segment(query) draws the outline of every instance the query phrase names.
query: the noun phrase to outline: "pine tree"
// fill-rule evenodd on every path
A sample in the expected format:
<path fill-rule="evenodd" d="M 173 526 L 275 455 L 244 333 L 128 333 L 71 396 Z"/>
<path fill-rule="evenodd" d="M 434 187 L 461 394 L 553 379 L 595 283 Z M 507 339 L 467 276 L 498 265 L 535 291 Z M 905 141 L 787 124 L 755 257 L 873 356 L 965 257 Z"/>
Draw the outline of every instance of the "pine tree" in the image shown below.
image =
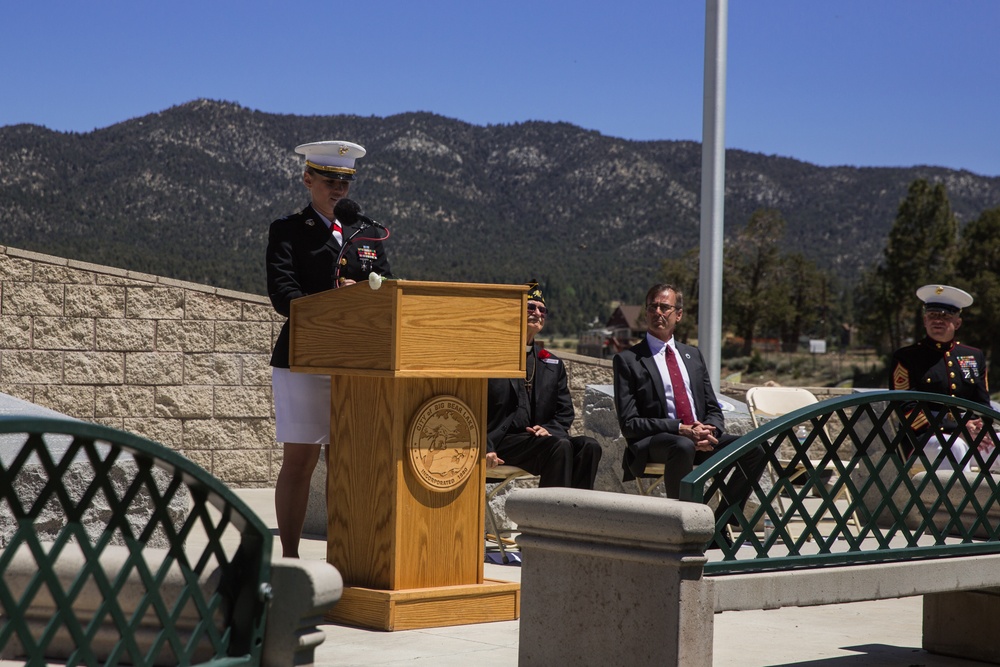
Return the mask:
<path fill-rule="evenodd" d="M 940 183 L 932 185 L 924 179 L 919 179 L 910 184 L 906 199 L 901 203 L 883 254 L 883 259 L 875 278 L 884 284 L 874 292 L 880 296 L 876 305 L 885 324 L 892 349 L 900 347 L 907 336 L 922 337 L 922 325 L 920 305 L 915 296 L 916 289 L 925 284 L 934 283 L 948 284 L 955 276 L 955 255 L 957 248 L 957 224 L 944 185 Z"/>
<path fill-rule="evenodd" d="M 727 243 L 724 254 L 723 299 L 723 318 L 743 340 L 743 353 L 746 357 L 752 353 L 753 339 L 765 314 L 771 311 L 781 298 L 781 288 L 779 280 L 779 248 L 784 235 L 785 222 L 780 212 L 774 209 L 758 209 L 751 217 L 745 228 L 740 231 L 732 243 Z"/>
<path fill-rule="evenodd" d="M 985 350 L 990 361 L 991 374 L 994 378 L 998 377 L 995 371 L 1000 370 L 1000 337 L 996 336 L 1000 328 L 1000 207 L 984 212 L 964 228 L 959 248 L 958 273 L 961 279 L 960 286 L 969 289 L 975 299 L 974 304 L 963 313 L 963 322 L 960 334 L 962 341 L 980 347 Z"/>

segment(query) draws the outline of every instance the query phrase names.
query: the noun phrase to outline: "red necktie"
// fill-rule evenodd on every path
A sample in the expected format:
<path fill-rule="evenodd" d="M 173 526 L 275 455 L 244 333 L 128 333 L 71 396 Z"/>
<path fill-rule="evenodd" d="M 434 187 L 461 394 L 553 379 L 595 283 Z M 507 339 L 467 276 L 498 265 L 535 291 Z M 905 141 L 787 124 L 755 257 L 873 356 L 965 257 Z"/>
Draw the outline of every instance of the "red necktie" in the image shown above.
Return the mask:
<path fill-rule="evenodd" d="M 666 363 L 673 391 L 673 396 L 677 417 L 681 420 L 682 424 L 689 425 L 695 422 L 693 411 L 687 395 L 687 390 L 679 367 L 676 358 L 672 349 L 669 345 L 665 345 Z"/>
<path fill-rule="evenodd" d="M 336 221 L 335 220 L 332 224 L 331 233 L 337 232 L 342 234 L 342 228 L 340 224 Z"/>

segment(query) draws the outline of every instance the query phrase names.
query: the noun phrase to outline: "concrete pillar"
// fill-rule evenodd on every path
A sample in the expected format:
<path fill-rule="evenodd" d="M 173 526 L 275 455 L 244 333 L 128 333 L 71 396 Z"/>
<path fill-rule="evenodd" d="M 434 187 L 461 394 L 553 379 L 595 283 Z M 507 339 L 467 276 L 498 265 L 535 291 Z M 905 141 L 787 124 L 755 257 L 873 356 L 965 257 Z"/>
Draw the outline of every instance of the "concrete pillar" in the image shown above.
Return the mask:
<path fill-rule="evenodd" d="M 522 586 L 519 655 L 519 667 L 579 664 L 708 667 L 712 664 L 714 596 L 711 582 L 703 577 L 704 546 L 714 532 L 714 517 L 708 506 L 665 499 L 561 488 L 517 490 L 507 500 L 507 512 L 522 531 L 517 541 L 522 551 Z"/>
<path fill-rule="evenodd" d="M 261 663 L 262 667 L 313 666 L 316 647 L 325 640 L 325 634 L 319 625 L 323 623 L 323 615 L 341 598 L 343 587 L 342 578 L 336 568 L 326 562 L 297 559 L 279 558 L 272 561 L 271 582 L 272 599 L 267 618 Z"/>
<path fill-rule="evenodd" d="M 996 632 L 996 620 L 1000 615 L 1000 588 L 924 595 L 923 606 L 923 647 L 927 652 L 996 664 L 1000 664 L 1000 633 Z"/>

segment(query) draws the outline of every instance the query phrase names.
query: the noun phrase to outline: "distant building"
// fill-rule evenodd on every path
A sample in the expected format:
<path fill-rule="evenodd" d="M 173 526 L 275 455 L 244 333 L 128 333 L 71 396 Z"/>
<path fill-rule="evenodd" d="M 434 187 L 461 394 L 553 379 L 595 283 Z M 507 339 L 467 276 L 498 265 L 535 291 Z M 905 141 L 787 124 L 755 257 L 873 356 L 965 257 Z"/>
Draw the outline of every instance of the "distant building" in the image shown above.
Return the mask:
<path fill-rule="evenodd" d="M 599 358 L 608 358 L 614 354 L 612 344 L 611 329 L 591 329 L 581 333 L 579 337 L 577 348 L 577 354 Z"/>
<path fill-rule="evenodd" d="M 618 352 L 630 346 L 645 336 L 646 326 L 643 307 L 639 305 L 619 305 L 608 319 L 604 327 L 592 329 L 581 333 L 577 350 L 578 354 L 601 358 L 609 358 Z"/>

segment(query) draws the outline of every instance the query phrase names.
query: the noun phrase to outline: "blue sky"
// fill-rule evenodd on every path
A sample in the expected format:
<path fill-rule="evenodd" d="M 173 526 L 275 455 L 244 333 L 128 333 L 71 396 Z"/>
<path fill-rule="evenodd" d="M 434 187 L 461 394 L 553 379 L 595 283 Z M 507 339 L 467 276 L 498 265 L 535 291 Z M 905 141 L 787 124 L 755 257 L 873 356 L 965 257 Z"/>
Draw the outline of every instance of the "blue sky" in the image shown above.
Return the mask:
<path fill-rule="evenodd" d="M 169 3 L 43 0 L 6 1 L 0 10 L 0 126 L 28 122 L 63 131 L 89 131 L 199 98 L 221 99 L 273 113 L 386 115 L 426 110 L 479 125 L 533 120 L 564 121 L 609 135 L 633 139 L 701 140 L 705 5 L 702 0 L 506 0 L 430 0 L 288 1 L 173 0 Z M 990 0 L 730 0 L 726 147 L 793 157 L 822 165 L 901 166 L 932 164 L 1000 177 L 1000 1 Z"/>

